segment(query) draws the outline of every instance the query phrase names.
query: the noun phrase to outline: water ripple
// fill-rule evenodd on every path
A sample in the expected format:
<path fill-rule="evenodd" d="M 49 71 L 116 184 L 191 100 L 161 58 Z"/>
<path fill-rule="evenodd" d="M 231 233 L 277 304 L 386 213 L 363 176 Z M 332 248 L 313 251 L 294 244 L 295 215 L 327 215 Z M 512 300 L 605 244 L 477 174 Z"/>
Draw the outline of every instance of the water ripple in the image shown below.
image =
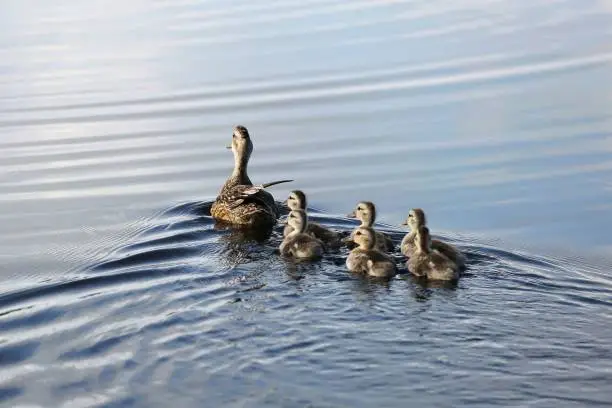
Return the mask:
<path fill-rule="evenodd" d="M 0 404 L 15 406 L 318 406 L 405 406 L 408 400 L 424 406 L 605 406 L 609 399 L 612 282 L 610 272 L 611 185 L 610 46 L 612 10 L 602 2 L 534 1 L 471 2 L 290 0 L 279 3 L 217 0 L 129 1 L 112 8 L 102 2 L 45 1 L 6 3 L 0 42 L 0 191 L 0 328 Z M 322 262 L 294 264 L 277 256 L 282 226 L 263 236 L 227 230 L 210 218 L 210 202 L 231 170 L 231 153 L 224 148 L 238 122 L 249 127 L 255 146 L 249 172 L 255 183 L 290 177 L 295 182 L 270 189 L 279 200 L 296 187 L 308 192 L 312 220 L 346 233 L 357 224 L 343 216 L 361 199 L 376 201 L 380 229 L 399 242 L 405 232 L 396 227 L 412 206 L 425 208 L 434 235 L 458 246 L 468 256 L 468 269 L 458 284 L 423 283 L 407 275 L 402 254 L 392 254 L 403 272 L 386 284 L 350 275 L 345 268 L 346 249 L 328 254 Z"/>
<path fill-rule="evenodd" d="M 71 123 L 81 123 L 105 121 L 131 120 L 151 118 L 186 116 L 196 115 L 204 110 L 208 113 L 230 109 L 246 109 L 256 104 L 259 110 L 264 107 L 272 107 L 298 101 L 302 103 L 309 101 L 319 102 L 335 98 L 345 98 L 353 95 L 368 94 L 393 91 L 439 87 L 461 84 L 516 78 L 527 76 L 539 75 L 607 64 L 612 60 L 612 53 L 602 53 L 577 58 L 533 64 L 529 66 L 508 67 L 486 71 L 411 80 L 401 80 L 368 84 L 345 86 L 316 90 L 308 90 L 285 93 L 278 92 L 248 97 L 238 96 L 231 98 L 224 98 L 210 99 L 196 104 L 190 103 L 181 103 L 179 107 L 154 110 L 149 108 L 142 112 L 118 113 L 107 114 L 99 113 L 94 117 L 86 116 L 67 116 L 59 118 L 36 118 L 0 120 L 0 127 L 30 126 L 35 125 Z"/>

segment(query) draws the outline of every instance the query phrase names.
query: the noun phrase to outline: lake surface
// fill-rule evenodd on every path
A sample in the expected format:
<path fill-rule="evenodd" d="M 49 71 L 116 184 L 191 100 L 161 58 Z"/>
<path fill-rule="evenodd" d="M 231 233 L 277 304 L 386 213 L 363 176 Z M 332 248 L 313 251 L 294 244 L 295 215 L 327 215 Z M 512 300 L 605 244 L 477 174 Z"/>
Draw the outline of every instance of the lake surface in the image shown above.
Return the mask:
<path fill-rule="evenodd" d="M 515 406 L 525 407 L 610 406 L 612 401 L 612 1 L 596 1 L 378 1 L 288 0 L 283 2 L 210 0 L 30 1 L 7 0 L 0 5 L 0 391 L 0 406 L 15 407 L 230 407 Z M 249 174 L 256 184 L 288 177 L 296 181 L 270 188 L 280 201 L 295 187 L 308 193 L 312 219 L 346 232 L 356 225 L 344 217 L 360 199 L 376 202 L 382 229 L 400 241 L 404 232 L 399 226 L 412 206 L 425 208 L 433 234 L 459 246 L 469 258 L 467 274 L 456 286 L 422 285 L 404 274 L 385 285 L 351 276 L 344 268 L 346 249 L 317 263 L 293 265 L 275 255 L 279 233 L 262 243 L 216 227 L 207 210 L 234 163 L 226 147 L 235 123 L 249 127 L 255 146 Z"/>

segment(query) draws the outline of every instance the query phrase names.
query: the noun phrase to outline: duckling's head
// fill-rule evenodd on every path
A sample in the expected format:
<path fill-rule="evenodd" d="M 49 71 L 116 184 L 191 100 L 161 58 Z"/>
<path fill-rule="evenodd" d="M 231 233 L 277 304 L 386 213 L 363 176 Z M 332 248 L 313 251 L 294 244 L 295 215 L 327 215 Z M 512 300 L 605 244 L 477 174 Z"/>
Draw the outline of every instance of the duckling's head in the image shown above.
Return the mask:
<path fill-rule="evenodd" d="M 374 230 L 370 227 L 363 227 L 363 226 L 356 229 L 353 235 L 353 241 L 358 245 L 360 249 L 369 250 L 373 249 L 376 242 L 376 238 Z"/>
<path fill-rule="evenodd" d="M 237 161 L 247 162 L 253 150 L 253 144 L 250 138 L 248 130 L 244 126 L 238 125 L 234 127 L 233 132 L 231 148 Z"/>
<path fill-rule="evenodd" d="M 347 217 L 352 218 L 357 218 L 362 222 L 362 226 L 370 227 L 374 224 L 376 217 L 376 211 L 375 207 L 373 203 L 368 201 L 363 201 L 358 203 L 356 207 Z"/>
<path fill-rule="evenodd" d="M 417 247 L 418 252 L 428 253 L 430 249 L 431 239 L 429 229 L 425 226 L 420 226 L 416 231 L 417 233 L 415 242 Z"/>
<path fill-rule="evenodd" d="M 308 224 L 306 212 L 300 209 L 301 210 L 293 210 L 288 214 L 287 219 L 287 224 L 293 229 L 293 233 L 301 233 L 305 232 Z"/>
<path fill-rule="evenodd" d="M 307 200 L 305 194 L 300 190 L 293 190 L 286 201 L 287 206 L 292 210 L 305 210 L 307 205 Z"/>
<path fill-rule="evenodd" d="M 426 226 L 426 220 L 425 215 L 423 210 L 419 208 L 415 208 L 410 210 L 407 218 L 401 225 L 407 225 L 414 231 L 418 230 L 422 226 Z"/>

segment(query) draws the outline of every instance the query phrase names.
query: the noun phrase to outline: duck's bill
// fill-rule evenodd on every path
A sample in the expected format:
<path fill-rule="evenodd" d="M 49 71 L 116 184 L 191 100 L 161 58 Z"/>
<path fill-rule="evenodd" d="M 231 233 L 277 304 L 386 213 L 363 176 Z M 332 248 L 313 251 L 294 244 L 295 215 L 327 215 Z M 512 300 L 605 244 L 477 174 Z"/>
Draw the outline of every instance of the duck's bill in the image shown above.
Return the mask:
<path fill-rule="evenodd" d="M 407 226 L 408 224 L 408 222 L 406 221 L 404 221 L 399 225 L 403 226 Z"/>
<path fill-rule="evenodd" d="M 355 211 L 353 211 L 345 216 L 348 218 L 356 218 L 356 214 Z"/>
<path fill-rule="evenodd" d="M 358 245 L 352 240 L 348 239 L 344 242 L 345 244 L 349 250 L 356 248 Z"/>

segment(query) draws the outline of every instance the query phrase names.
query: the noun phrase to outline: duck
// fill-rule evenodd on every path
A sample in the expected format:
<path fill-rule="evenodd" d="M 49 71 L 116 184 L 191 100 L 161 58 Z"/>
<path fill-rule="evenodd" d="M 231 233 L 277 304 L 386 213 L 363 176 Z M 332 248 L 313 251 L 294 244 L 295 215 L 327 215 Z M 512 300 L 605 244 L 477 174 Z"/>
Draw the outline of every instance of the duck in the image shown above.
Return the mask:
<path fill-rule="evenodd" d="M 280 210 L 273 197 L 265 188 L 278 184 L 290 182 L 294 180 L 280 180 L 254 186 L 248 175 L 247 170 L 248 163 L 253 150 L 253 143 L 246 127 L 238 125 L 233 128 L 232 143 L 227 148 L 232 150 L 234 157 L 234 170 L 222 187 L 211 208 L 211 214 L 214 219 L 230 224 L 245 227 L 271 227 L 275 225 L 280 215 Z"/>
<path fill-rule="evenodd" d="M 358 227 L 353 234 L 354 242 L 359 246 L 351 250 L 347 258 L 346 263 L 347 269 L 352 272 L 366 274 L 372 277 L 390 279 L 398 273 L 397 267 L 391 257 L 376 248 L 376 232 L 370 227 Z"/>
<path fill-rule="evenodd" d="M 446 281 L 456 281 L 459 277 L 459 266 L 440 252 L 431 248 L 431 239 L 429 229 L 424 226 L 420 226 L 416 231 L 415 245 L 416 247 L 414 254 L 408 259 L 406 265 L 409 271 L 417 277 L 425 277 L 429 280 Z"/>
<path fill-rule="evenodd" d="M 401 252 L 407 257 L 410 258 L 415 252 L 417 247 L 416 242 L 416 237 L 418 229 L 422 226 L 426 226 L 426 217 L 424 211 L 418 207 L 410 210 L 407 218 L 401 225 L 407 225 L 412 229 L 403 239 L 400 245 Z M 466 262 L 466 258 L 458 249 L 451 245 L 436 239 L 431 239 L 431 248 L 441 253 L 456 264 L 461 268 L 465 268 Z"/>
<path fill-rule="evenodd" d="M 279 247 L 280 254 L 284 256 L 304 260 L 313 260 L 320 259 L 323 255 L 323 242 L 320 240 L 305 232 L 308 227 L 308 220 L 306 212 L 298 209 L 290 212 L 287 217 L 287 225 L 291 227 L 291 230 L 285 230 L 284 238 Z"/>
<path fill-rule="evenodd" d="M 368 227 L 372 228 L 376 218 L 376 209 L 374 204 L 369 201 L 361 201 L 351 213 L 347 214 L 347 218 L 358 218 L 361 222 L 360 227 Z M 376 240 L 376 248 L 383 252 L 392 252 L 395 246 L 389 235 L 376 231 L 375 230 Z M 354 241 L 352 233 L 350 239 Z"/>
<path fill-rule="evenodd" d="M 306 232 L 307 233 L 320 240 L 325 244 L 333 247 L 340 246 L 342 243 L 340 234 L 316 223 L 308 222 Z M 305 193 L 300 190 L 292 190 L 285 203 L 290 210 L 301 210 L 306 212 L 307 204 L 307 199 Z M 284 236 L 293 229 L 290 225 L 286 225 L 284 229 Z"/>

